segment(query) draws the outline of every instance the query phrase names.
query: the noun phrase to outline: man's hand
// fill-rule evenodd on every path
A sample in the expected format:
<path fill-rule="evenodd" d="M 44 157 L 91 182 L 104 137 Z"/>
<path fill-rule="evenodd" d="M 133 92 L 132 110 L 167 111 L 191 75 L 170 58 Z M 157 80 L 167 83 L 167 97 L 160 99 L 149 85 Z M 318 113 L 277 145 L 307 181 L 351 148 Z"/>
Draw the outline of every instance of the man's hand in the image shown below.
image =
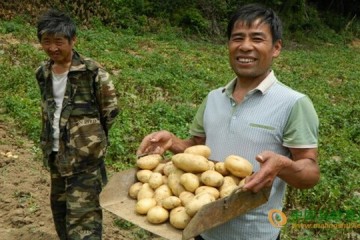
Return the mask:
<path fill-rule="evenodd" d="M 145 154 L 162 154 L 168 150 L 172 145 L 172 136 L 173 136 L 170 132 L 163 130 L 161 131 L 152 133 L 144 137 L 137 151 L 137 155 Z"/>
<path fill-rule="evenodd" d="M 253 192 L 259 192 L 262 188 L 271 186 L 275 178 L 282 169 L 290 164 L 291 164 L 291 160 L 283 156 L 270 151 L 265 151 L 260 154 L 256 156 L 256 160 L 260 163 L 260 170 L 252 175 L 246 178 L 244 188 L 249 190 Z"/>
<path fill-rule="evenodd" d="M 288 184 L 293 187 L 301 189 L 307 189 L 316 185 L 320 178 L 320 170 L 317 161 L 317 148 L 289 148 L 291 153 L 292 159 L 283 156 L 270 151 L 265 151 L 256 156 L 256 160 L 260 163 L 260 170 L 249 177 L 247 177 L 245 186 L 243 187 L 251 191 L 256 192 L 260 191 L 264 187 L 271 186 L 275 178 L 278 177 L 285 181 Z"/>

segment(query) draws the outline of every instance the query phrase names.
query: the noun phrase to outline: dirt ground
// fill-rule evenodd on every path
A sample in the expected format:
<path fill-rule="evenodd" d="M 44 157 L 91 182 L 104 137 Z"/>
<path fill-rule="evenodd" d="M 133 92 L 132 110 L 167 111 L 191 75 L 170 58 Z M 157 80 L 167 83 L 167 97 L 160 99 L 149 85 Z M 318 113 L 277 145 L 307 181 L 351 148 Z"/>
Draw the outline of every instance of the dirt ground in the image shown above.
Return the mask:
<path fill-rule="evenodd" d="M 0 118 L 0 218 L 0 239 L 5 240 L 54 240 L 58 239 L 53 225 L 49 203 L 49 190 L 50 188 L 49 173 L 46 169 L 42 167 L 42 163 L 36 155 L 34 144 L 24 136 L 9 123 L 5 123 Z M 103 235 L 103 240 L 123 240 L 136 239 L 129 230 L 125 230 L 120 228 L 114 224 L 114 220 L 118 218 L 111 213 L 104 210 Z M 145 238 L 149 239 L 160 239 L 155 236 Z"/>

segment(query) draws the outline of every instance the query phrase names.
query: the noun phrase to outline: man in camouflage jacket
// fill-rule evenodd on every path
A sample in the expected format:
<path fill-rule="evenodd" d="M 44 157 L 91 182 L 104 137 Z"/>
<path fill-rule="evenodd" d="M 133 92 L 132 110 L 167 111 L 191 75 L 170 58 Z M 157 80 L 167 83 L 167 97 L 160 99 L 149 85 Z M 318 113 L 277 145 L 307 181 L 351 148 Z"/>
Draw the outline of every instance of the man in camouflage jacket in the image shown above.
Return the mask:
<path fill-rule="evenodd" d="M 73 48 L 76 38 L 75 24 L 66 14 L 57 11 L 51 10 L 42 16 L 38 22 L 38 36 L 41 46 L 50 59 L 39 67 L 36 72 L 36 78 L 39 85 L 41 96 L 42 121 L 41 144 L 45 164 L 50 167 L 51 179 L 51 207 L 56 230 L 61 240 L 70 239 L 101 239 L 102 231 L 102 211 L 99 204 L 99 196 L 106 177 L 104 165 L 104 158 L 108 144 L 108 132 L 119 112 L 117 102 L 116 91 L 108 73 L 96 62 L 77 53 Z M 55 76 L 61 76 L 60 84 Z"/>
<path fill-rule="evenodd" d="M 60 138 L 59 151 L 55 161 L 62 176 L 69 176 L 87 170 L 93 169 L 101 163 L 105 153 L 107 145 L 107 134 L 118 112 L 116 93 L 113 83 L 109 80 L 109 74 L 102 69 L 96 62 L 88 58 L 84 58 L 74 50 L 73 55 L 72 64 L 68 74 L 68 83 L 66 87 L 63 103 L 63 107 L 60 122 Z M 52 126 L 53 114 L 55 107 L 52 91 L 51 70 L 51 61 L 47 61 L 36 71 L 36 77 L 41 91 L 42 121 L 41 145 L 43 150 L 46 164 L 52 151 Z"/>

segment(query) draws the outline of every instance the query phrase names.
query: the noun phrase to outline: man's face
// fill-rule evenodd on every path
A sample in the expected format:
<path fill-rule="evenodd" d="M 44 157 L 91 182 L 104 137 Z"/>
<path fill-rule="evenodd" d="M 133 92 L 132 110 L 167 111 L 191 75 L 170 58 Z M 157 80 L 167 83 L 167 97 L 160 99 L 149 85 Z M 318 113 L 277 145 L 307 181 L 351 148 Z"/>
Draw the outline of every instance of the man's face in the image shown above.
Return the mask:
<path fill-rule="evenodd" d="M 62 64 L 66 63 L 71 62 L 72 56 L 72 50 L 75 43 L 76 38 L 75 37 L 70 41 L 66 38 L 63 36 L 51 34 L 44 34 L 41 39 L 40 43 L 43 49 L 50 58 L 52 60 L 56 63 L 58 64 Z"/>
<path fill-rule="evenodd" d="M 249 26 L 245 25 L 243 22 L 239 21 L 235 23 L 230 39 L 228 43 L 230 65 L 237 76 L 239 80 L 249 80 L 253 81 L 257 80 L 262 81 L 268 74 L 272 63 L 272 59 L 278 56 L 281 50 L 281 40 L 279 40 L 273 44 L 271 30 L 268 24 L 260 22 L 260 20 L 257 20 Z"/>

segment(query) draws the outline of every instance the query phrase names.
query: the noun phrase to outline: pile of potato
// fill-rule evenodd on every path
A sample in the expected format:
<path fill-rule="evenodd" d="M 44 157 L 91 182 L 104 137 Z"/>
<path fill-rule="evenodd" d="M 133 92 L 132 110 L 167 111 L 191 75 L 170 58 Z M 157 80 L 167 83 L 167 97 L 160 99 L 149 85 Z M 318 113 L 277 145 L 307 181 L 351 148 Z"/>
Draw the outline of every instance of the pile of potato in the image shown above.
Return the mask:
<path fill-rule="evenodd" d="M 135 210 L 137 214 L 145 215 L 149 223 L 156 224 L 160 224 L 169 221 L 172 226 L 178 229 L 184 229 L 192 218 L 201 207 L 216 200 L 227 196 L 232 193 L 234 189 L 239 187 L 244 184 L 245 177 L 251 175 L 253 170 L 252 164 L 247 160 L 239 156 L 233 155 L 228 156 L 223 162 L 213 162 L 208 159 L 211 153 L 210 148 L 205 145 L 197 145 L 188 148 L 182 153 L 176 154 L 171 157 L 171 161 L 163 161 L 162 155 L 154 154 L 145 156 L 137 159 L 137 165 L 138 169 L 136 176 L 138 181 L 129 188 L 129 196 L 137 201 Z"/>
<path fill-rule="evenodd" d="M 0 155 L 8 158 L 14 159 L 18 159 L 18 155 L 13 154 L 11 151 L 6 152 L 0 151 Z"/>

